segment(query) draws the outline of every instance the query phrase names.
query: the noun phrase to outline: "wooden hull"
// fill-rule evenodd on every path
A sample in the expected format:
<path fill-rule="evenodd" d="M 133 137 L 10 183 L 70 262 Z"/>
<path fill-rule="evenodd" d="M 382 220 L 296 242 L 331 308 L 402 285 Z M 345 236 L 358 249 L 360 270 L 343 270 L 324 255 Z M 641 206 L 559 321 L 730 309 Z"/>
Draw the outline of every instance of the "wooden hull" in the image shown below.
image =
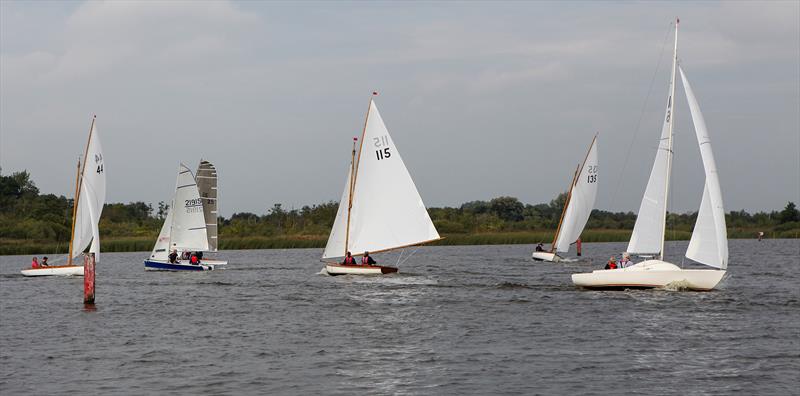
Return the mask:
<path fill-rule="evenodd" d="M 84 268 L 82 265 L 78 266 L 72 265 L 74 266 L 52 266 L 40 268 L 33 268 L 21 270 L 21 274 L 28 277 L 39 276 L 84 276 Z"/>
<path fill-rule="evenodd" d="M 673 264 L 658 260 L 648 260 L 626 268 L 607 270 L 596 270 L 590 273 L 572 274 L 572 280 L 575 285 L 580 287 L 596 289 L 654 288 L 675 288 L 702 291 L 713 290 L 727 272 L 722 270 L 682 269 Z"/>
<path fill-rule="evenodd" d="M 328 274 L 333 276 L 338 275 L 379 275 L 399 272 L 397 268 L 384 266 L 362 265 L 352 265 L 330 264 L 326 264 L 326 271 Z"/>

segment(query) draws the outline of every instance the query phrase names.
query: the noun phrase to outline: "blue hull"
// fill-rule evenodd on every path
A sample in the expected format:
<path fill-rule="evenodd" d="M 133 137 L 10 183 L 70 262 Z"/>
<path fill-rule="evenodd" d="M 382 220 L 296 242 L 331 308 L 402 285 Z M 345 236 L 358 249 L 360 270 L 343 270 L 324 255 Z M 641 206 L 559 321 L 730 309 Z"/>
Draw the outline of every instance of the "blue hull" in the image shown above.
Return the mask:
<path fill-rule="evenodd" d="M 156 261 L 144 260 L 145 269 L 155 270 L 172 271 L 201 271 L 214 270 L 213 266 L 207 265 L 196 265 L 176 263 L 176 264 L 165 262 Z"/>

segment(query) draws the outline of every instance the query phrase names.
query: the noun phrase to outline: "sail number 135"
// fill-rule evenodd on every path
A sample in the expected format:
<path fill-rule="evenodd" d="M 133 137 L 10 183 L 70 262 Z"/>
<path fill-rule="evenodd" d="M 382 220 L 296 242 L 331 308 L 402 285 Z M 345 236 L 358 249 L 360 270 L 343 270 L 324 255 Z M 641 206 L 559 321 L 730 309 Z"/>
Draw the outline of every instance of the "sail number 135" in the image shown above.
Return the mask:
<path fill-rule="evenodd" d="M 390 147 L 388 147 L 389 141 L 387 134 L 383 136 L 373 138 L 374 145 L 377 149 L 375 152 L 378 160 L 386 159 L 391 157 Z"/>
<path fill-rule="evenodd" d="M 591 165 L 587 167 L 587 174 L 588 172 L 587 179 L 587 183 L 595 183 L 597 180 L 597 171 L 598 166 L 596 165 L 591 166 Z"/>

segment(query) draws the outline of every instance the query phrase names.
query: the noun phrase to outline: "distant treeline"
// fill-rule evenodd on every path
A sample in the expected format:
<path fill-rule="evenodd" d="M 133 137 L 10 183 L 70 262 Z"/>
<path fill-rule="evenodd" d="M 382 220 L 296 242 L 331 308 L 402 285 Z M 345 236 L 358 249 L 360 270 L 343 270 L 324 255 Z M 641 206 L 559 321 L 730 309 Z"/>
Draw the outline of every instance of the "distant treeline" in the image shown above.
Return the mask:
<path fill-rule="evenodd" d="M 566 194 L 561 194 L 547 204 L 524 204 L 514 197 L 500 197 L 487 201 L 471 201 L 456 207 L 429 208 L 429 213 L 440 233 L 448 237 L 441 244 L 522 243 L 549 242 L 560 218 Z M 41 195 L 27 170 L 0 176 L 0 254 L 66 251 L 70 234 L 72 210 L 72 198 L 50 194 Z M 251 248 L 320 247 L 324 245 L 338 209 L 338 202 L 325 203 L 288 210 L 276 203 L 262 215 L 245 212 L 234 213 L 230 218 L 219 217 L 221 249 Z M 142 202 L 105 204 L 101 219 L 100 230 L 103 250 L 114 251 L 150 250 L 169 207 L 162 201 L 156 206 Z M 752 238 L 761 230 L 769 238 L 800 238 L 800 215 L 794 203 L 789 202 L 783 210 L 750 214 L 743 210 L 726 214 L 729 238 Z M 586 241 L 623 241 L 628 239 L 636 219 L 634 212 L 612 212 L 596 209 L 592 213 L 582 239 Z M 697 213 L 683 214 L 668 213 L 668 239 L 686 239 L 691 235 Z"/>

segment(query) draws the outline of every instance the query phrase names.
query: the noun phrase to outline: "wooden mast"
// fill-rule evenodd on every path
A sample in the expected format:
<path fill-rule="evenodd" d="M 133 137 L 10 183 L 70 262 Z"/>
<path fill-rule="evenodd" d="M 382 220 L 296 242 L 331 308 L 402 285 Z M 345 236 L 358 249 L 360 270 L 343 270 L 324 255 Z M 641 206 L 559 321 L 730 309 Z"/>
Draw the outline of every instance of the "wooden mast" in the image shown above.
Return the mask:
<path fill-rule="evenodd" d="M 358 158 L 356 156 L 355 142 L 354 140 L 351 162 L 351 167 L 350 184 L 348 198 L 348 209 L 346 231 L 345 250 L 344 255 L 345 257 L 349 247 L 349 233 L 353 196 L 357 173 L 358 165 L 360 164 L 361 148 L 363 147 L 363 143 L 369 118 L 369 115 L 373 101 L 372 96 L 376 96 L 378 92 L 374 91 L 370 97 L 367 112 L 365 118 L 364 126 L 362 130 L 361 140 L 359 145 Z"/>
<path fill-rule="evenodd" d="M 68 261 L 67 265 L 72 265 L 74 232 L 76 221 L 77 210 L 80 197 L 80 186 L 82 181 L 82 177 L 86 167 L 88 152 L 92 137 L 96 116 L 94 114 L 89 131 L 89 136 L 85 150 L 82 167 L 79 158 L 78 165 L 78 174 L 76 180 L 76 189 L 74 197 L 72 218 L 71 235 L 70 239 Z"/>
<path fill-rule="evenodd" d="M 350 183 L 348 197 L 348 210 L 346 230 L 346 238 L 344 248 L 344 256 L 346 257 L 348 249 L 349 239 L 349 233 L 352 203 L 352 196 L 354 184 L 355 160 L 355 155 L 356 151 L 355 147 L 357 138 L 354 138 L 353 146 L 352 151 L 351 160 Z"/>

